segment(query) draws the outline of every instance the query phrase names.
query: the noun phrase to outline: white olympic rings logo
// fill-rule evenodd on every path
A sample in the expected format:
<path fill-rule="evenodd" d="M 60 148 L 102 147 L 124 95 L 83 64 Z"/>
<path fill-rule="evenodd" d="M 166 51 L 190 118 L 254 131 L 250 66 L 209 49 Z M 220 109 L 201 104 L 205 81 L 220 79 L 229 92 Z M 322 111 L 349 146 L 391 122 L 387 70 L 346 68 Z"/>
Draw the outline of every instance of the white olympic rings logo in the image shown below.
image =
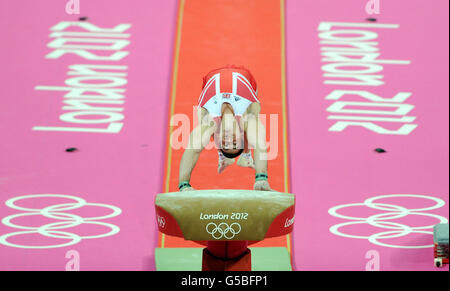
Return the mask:
<path fill-rule="evenodd" d="M 121 229 L 117 226 L 112 224 L 95 221 L 115 217 L 121 214 L 121 209 L 117 207 L 109 205 L 96 203 L 88 203 L 83 199 L 75 196 L 58 194 L 38 194 L 34 195 L 27 195 L 9 199 L 5 204 L 10 208 L 27 212 L 8 216 L 2 219 L 2 223 L 6 226 L 23 230 L 18 232 L 10 233 L 0 236 L 0 244 L 11 247 L 29 249 L 43 249 L 65 247 L 77 244 L 83 239 L 91 239 L 107 237 L 117 234 Z M 46 237 L 70 240 L 69 242 L 56 245 L 42 245 L 38 246 L 30 245 L 23 245 L 10 242 L 8 239 L 17 236 L 26 235 L 28 234 L 39 234 Z M 61 198 L 73 200 L 76 202 L 53 205 L 42 208 L 28 208 L 19 206 L 15 204 L 18 200 L 32 199 L 35 198 Z M 78 226 L 82 224 L 87 224 L 98 225 L 110 228 L 109 232 L 96 235 L 82 236 L 61 230 Z M 74 214 L 62 212 L 66 211 L 78 209 L 85 206 L 90 206 L 108 208 L 113 212 L 104 216 L 84 218 Z M 47 224 L 37 227 L 19 225 L 12 222 L 14 219 L 28 216 L 39 216 L 62 221 Z"/>
<path fill-rule="evenodd" d="M 165 218 L 158 215 L 157 218 L 158 224 L 161 228 L 165 228 L 165 224 L 166 224 Z"/>
<path fill-rule="evenodd" d="M 395 245 L 380 242 L 379 240 L 396 238 L 406 236 L 412 233 L 429 234 L 433 234 L 432 228 L 436 224 L 423 226 L 413 227 L 403 224 L 386 221 L 403 218 L 409 215 L 432 217 L 440 220 L 436 223 L 448 223 L 448 219 L 439 215 L 425 212 L 443 207 L 446 202 L 438 198 L 424 195 L 404 194 L 393 194 L 391 195 L 383 195 L 374 197 L 367 199 L 362 203 L 354 203 L 337 206 L 329 209 L 328 213 L 333 216 L 344 219 L 353 220 L 353 222 L 346 222 L 332 226 L 330 232 L 339 236 L 358 239 L 367 239 L 370 243 L 385 247 L 409 249 L 430 248 L 434 245 L 420 245 L 416 246 L 406 245 Z M 413 209 L 409 209 L 401 206 L 383 203 L 375 203 L 376 200 L 390 198 L 417 198 L 431 200 L 435 202 L 434 206 Z M 341 227 L 357 224 L 368 224 L 375 227 L 387 229 L 387 231 L 380 232 L 369 236 L 345 234 L 340 231 Z M 348 216 L 340 214 L 337 211 L 343 208 L 352 207 L 357 206 L 366 206 L 372 209 L 390 211 L 387 213 L 382 213 L 370 216 L 365 218 Z"/>
<path fill-rule="evenodd" d="M 224 238 L 229 239 L 233 239 L 236 235 L 240 233 L 241 229 L 241 228 L 240 224 L 236 223 L 232 223 L 231 225 L 226 224 L 228 223 L 223 222 L 218 225 L 212 222 L 206 226 L 206 231 L 210 234 L 211 234 L 213 238 L 218 240 L 219 239 Z"/>

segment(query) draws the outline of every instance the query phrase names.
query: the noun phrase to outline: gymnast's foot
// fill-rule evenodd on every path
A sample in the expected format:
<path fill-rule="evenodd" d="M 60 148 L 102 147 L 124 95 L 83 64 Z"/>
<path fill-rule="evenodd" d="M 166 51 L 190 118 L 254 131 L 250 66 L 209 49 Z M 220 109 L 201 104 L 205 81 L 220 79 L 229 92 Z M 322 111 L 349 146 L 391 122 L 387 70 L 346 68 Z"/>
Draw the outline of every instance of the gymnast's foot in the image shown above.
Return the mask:
<path fill-rule="evenodd" d="M 219 174 L 223 172 L 225 169 L 227 167 L 233 164 L 234 164 L 235 160 L 234 158 L 232 159 L 226 158 L 223 154 L 222 152 L 218 151 L 219 156 L 218 165 L 218 172 Z"/>
<path fill-rule="evenodd" d="M 237 164 L 241 167 L 246 167 L 255 169 L 254 162 L 253 158 L 252 157 L 251 151 L 247 152 L 249 153 L 242 153 L 239 158 Z"/>

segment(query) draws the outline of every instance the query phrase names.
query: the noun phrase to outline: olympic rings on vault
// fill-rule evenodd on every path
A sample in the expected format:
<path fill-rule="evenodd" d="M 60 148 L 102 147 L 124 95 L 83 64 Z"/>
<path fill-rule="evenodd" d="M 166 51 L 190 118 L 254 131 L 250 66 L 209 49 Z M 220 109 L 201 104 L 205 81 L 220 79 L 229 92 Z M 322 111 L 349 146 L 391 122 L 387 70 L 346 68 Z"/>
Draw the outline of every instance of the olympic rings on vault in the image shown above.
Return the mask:
<path fill-rule="evenodd" d="M 218 225 L 212 222 L 206 226 L 206 231 L 210 234 L 211 234 L 214 239 L 218 240 L 223 238 L 231 240 L 232 239 L 238 234 L 240 233 L 241 229 L 241 225 L 237 223 L 233 223 L 230 225 L 226 224 L 228 223 L 223 222 Z"/>

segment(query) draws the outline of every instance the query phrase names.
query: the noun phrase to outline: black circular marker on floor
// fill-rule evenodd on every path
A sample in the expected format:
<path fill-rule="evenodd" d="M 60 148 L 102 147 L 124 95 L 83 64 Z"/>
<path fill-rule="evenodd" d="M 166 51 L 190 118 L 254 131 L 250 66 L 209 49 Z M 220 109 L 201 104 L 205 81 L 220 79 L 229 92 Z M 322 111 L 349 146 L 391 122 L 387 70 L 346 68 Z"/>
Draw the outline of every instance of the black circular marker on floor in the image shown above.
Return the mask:
<path fill-rule="evenodd" d="M 73 148 L 68 148 L 67 147 L 66 152 L 73 152 L 77 151 L 77 148 L 71 147 Z"/>
<path fill-rule="evenodd" d="M 81 17 L 80 16 L 79 21 L 84 21 L 88 20 L 88 17 Z"/>
<path fill-rule="evenodd" d="M 386 150 L 385 150 L 381 148 L 377 148 L 376 147 L 375 152 L 380 153 L 386 153 Z"/>

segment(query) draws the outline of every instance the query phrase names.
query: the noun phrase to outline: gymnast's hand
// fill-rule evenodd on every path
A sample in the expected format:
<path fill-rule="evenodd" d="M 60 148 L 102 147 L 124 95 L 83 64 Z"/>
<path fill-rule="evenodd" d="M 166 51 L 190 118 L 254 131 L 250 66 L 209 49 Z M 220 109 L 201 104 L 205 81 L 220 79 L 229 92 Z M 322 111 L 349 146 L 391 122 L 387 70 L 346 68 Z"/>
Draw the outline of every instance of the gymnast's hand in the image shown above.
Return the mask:
<path fill-rule="evenodd" d="M 192 187 L 186 187 L 184 188 L 179 192 L 191 191 L 193 191 L 196 190 Z"/>
<path fill-rule="evenodd" d="M 263 180 L 261 181 L 256 181 L 254 185 L 254 190 L 263 191 L 276 191 L 272 189 L 271 188 L 267 180 Z"/>

